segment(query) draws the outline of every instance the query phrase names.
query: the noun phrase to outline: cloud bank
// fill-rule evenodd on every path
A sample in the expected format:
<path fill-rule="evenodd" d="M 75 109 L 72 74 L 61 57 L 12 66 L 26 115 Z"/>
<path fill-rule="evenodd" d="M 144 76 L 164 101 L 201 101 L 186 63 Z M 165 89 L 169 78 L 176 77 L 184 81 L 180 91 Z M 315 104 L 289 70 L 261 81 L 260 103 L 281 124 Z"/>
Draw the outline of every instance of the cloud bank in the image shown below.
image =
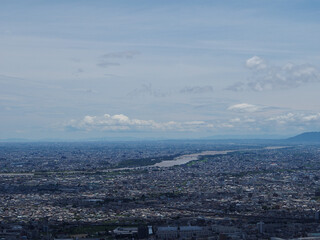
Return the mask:
<path fill-rule="evenodd" d="M 241 104 L 236 104 L 229 107 L 228 106 L 228 110 L 242 112 L 255 112 L 259 110 L 261 108 L 257 106 L 256 105 L 244 103 L 239 103 Z"/>
<path fill-rule="evenodd" d="M 148 120 L 131 118 L 123 114 L 117 114 L 113 115 L 105 114 L 101 116 L 86 116 L 82 119 L 76 120 L 72 120 L 64 124 L 65 129 L 75 131 L 120 131 L 157 132 L 219 132 L 219 130 L 230 130 L 240 132 L 269 132 L 271 128 L 272 130 L 283 129 L 299 131 L 311 129 L 320 129 L 320 113 L 309 113 L 284 111 L 276 113 L 267 111 L 258 111 L 262 108 L 252 104 L 240 103 L 230 106 L 228 109 L 231 115 L 227 115 L 222 117 L 205 120 L 181 121 L 172 121 L 160 122 L 153 120 Z"/>
<path fill-rule="evenodd" d="M 144 130 L 167 131 L 194 131 L 198 129 L 211 127 L 203 121 L 194 121 L 178 122 L 174 121 L 162 122 L 158 122 L 151 120 L 132 119 L 127 116 L 123 114 L 119 114 L 113 115 L 105 114 L 102 116 L 92 116 L 86 115 L 83 119 L 79 120 L 71 120 L 64 126 L 68 129 L 89 131 L 94 130 L 111 131 L 136 130 L 146 131 Z"/>
<path fill-rule="evenodd" d="M 257 56 L 254 56 L 246 61 L 246 67 L 251 71 L 251 75 L 249 79 L 244 82 L 240 81 L 232 85 L 227 88 L 228 90 L 237 91 L 251 90 L 256 91 L 261 91 L 276 90 L 296 88 L 307 84 L 316 82 L 320 82 L 320 71 L 316 67 L 307 64 L 297 65 L 290 63 L 288 63 L 282 66 L 274 66 L 267 64 L 265 60 Z"/>

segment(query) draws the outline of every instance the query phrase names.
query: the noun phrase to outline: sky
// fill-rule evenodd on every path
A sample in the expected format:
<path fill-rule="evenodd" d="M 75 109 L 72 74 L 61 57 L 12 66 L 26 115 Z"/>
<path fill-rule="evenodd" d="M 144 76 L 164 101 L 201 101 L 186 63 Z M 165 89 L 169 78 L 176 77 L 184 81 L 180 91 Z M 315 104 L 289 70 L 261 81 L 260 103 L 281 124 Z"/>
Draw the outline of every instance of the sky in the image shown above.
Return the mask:
<path fill-rule="evenodd" d="M 167 0 L 159 1 L 127 0 L 89 1 L 81 0 L 29 1 L 1 0 L 0 5 L 0 139 L 78 139 L 181 138 L 278 138 L 291 136 L 307 131 L 320 131 L 320 1 L 304 0 L 258 0 L 211 1 Z"/>

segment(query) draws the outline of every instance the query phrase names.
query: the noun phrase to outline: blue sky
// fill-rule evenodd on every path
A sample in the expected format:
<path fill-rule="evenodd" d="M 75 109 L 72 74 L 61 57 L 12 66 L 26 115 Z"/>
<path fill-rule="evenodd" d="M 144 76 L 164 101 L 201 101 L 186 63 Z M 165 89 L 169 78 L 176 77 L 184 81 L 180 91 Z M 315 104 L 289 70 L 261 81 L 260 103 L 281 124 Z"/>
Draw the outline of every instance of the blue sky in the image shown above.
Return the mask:
<path fill-rule="evenodd" d="M 320 44 L 320 2 L 303 0 L 233 1 L 35 1 L 4 1 L 0 9 L 0 138 L 22 138 L 41 139 L 45 138 L 76 139 L 110 137 L 198 138 L 212 136 L 232 137 L 236 136 L 255 137 L 273 136 L 286 137 L 305 131 L 318 131 L 320 126 L 320 103 L 319 99 L 320 81 Z"/>

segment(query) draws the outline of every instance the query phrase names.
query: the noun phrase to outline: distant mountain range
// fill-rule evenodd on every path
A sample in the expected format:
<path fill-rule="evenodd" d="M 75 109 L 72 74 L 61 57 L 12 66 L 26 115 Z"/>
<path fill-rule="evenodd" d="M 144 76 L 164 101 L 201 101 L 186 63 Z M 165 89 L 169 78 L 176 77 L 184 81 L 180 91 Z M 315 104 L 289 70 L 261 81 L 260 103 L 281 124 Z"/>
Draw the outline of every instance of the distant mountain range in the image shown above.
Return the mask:
<path fill-rule="evenodd" d="M 294 142 L 316 143 L 320 143 L 320 132 L 306 132 L 304 133 L 303 133 L 293 137 L 287 139 L 287 141 Z"/>

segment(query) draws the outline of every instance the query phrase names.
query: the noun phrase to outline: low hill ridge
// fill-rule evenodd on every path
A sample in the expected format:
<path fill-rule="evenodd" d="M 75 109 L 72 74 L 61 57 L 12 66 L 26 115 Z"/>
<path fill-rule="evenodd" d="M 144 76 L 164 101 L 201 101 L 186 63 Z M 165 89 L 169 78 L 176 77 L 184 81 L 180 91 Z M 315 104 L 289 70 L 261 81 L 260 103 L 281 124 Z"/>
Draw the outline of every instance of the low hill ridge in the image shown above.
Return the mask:
<path fill-rule="evenodd" d="M 319 142 L 320 144 L 320 132 L 306 132 L 301 134 L 300 134 L 296 136 L 286 139 L 293 142 Z"/>

